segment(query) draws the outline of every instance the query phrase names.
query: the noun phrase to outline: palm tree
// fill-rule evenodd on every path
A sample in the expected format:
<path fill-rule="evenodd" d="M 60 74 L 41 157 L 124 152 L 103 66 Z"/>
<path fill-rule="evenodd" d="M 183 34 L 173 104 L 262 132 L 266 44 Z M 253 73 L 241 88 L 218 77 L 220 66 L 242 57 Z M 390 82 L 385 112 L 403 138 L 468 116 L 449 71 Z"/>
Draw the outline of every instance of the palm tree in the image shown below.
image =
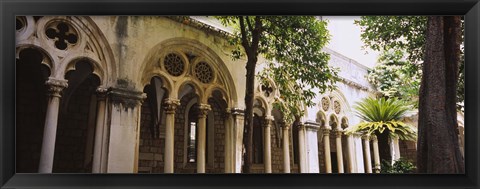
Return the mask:
<path fill-rule="evenodd" d="M 391 98 L 387 99 L 383 98 L 377 99 L 368 97 L 364 99 L 353 106 L 356 111 L 355 114 L 364 121 L 346 130 L 346 134 L 352 134 L 357 132 L 361 132 L 370 135 L 374 134 L 377 136 L 379 144 L 379 151 L 381 160 L 384 161 L 392 162 L 392 160 L 389 143 L 389 137 L 397 137 L 401 140 L 406 140 L 415 141 L 417 136 L 415 127 L 408 125 L 401 121 L 400 121 L 411 107 L 404 102 L 399 100 L 396 98 Z"/>

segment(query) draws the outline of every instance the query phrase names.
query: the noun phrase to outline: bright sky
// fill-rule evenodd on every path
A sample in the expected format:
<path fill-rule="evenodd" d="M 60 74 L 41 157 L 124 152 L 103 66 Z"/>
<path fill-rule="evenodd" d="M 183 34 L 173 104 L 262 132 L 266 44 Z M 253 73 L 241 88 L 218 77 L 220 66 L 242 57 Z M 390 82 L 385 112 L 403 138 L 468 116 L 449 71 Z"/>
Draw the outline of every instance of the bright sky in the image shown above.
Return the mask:
<path fill-rule="evenodd" d="M 368 49 L 362 49 L 363 43 L 360 37 L 361 32 L 360 27 L 354 24 L 354 19 L 360 19 L 360 16 L 322 16 L 323 19 L 329 20 L 328 25 L 328 30 L 330 31 L 331 37 L 330 43 L 326 46 L 329 48 L 342 54 L 347 57 L 352 59 L 368 67 L 373 67 L 376 63 L 379 52 Z"/>

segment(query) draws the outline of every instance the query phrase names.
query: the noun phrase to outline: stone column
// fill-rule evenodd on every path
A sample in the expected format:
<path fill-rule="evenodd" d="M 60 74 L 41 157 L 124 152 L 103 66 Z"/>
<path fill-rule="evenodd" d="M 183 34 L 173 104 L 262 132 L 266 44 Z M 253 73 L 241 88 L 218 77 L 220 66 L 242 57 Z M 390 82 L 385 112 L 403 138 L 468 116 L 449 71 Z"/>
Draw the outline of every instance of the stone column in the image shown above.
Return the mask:
<path fill-rule="evenodd" d="M 305 132 L 306 132 L 305 136 L 306 146 L 306 156 L 307 172 L 310 173 L 319 173 L 319 169 L 318 150 L 318 134 L 317 134 L 320 127 L 320 124 L 313 121 L 308 121 L 304 123 L 305 127 Z"/>
<path fill-rule="evenodd" d="M 225 114 L 224 120 L 225 132 L 224 151 L 224 172 L 227 173 L 232 173 L 232 162 L 231 164 L 232 158 L 232 132 L 231 134 L 232 128 L 232 123 L 230 111 L 230 108 L 227 108 Z"/>
<path fill-rule="evenodd" d="M 271 126 L 273 122 L 273 117 L 271 116 L 267 116 L 266 118 L 265 116 L 265 121 L 263 126 L 264 130 L 264 138 L 263 136 L 264 142 L 263 140 L 264 146 L 264 169 L 265 173 L 272 173 L 271 156 Z"/>
<path fill-rule="evenodd" d="M 324 128 L 323 132 L 324 136 L 323 135 L 324 147 L 324 155 L 325 159 L 326 173 L 332 173 L 331 161 L 330 148 L 330 128 Z"/>
<path fill-rule="evenodd" d="M 342 136 L 343 132 L 340 130 L 336 130 L 335 132 L 336 140 L 336 144 L 337 158 L 338 172 L 340 173 L 344 173 L 343 157 L 342 144 Z"/>
<path fill-rule="evenodd" d="M 102 171 L 102 154 L 105 155 L 105 151 L 101 148 L 104 146 L 105 141 L 104 137 L 105 125 L 106 99 L 106 95 L 107 89 L 105 88 L 98 88 L 97 91 L 97 110 L 96 123 L 95 136 L 94 147 L 92 167 L 92 173 L 101 173 Z"/>
<path fill-rule="evenodd" d="M 349 173 L 357 173 L 358 171 L 356 167 L 355 154 L 355 149 L 354 144 L 353 135 L 348 135 L 346 139 L 347 139 L 348 153 L 348 161 L 349 165 L 348 167 Z"/>
<path fill-rule="evenodd" d="M 201 104 L 199 105 L 198 124 L 198 128 L 197 145 L 197 173 L 205 173 L 206 155 L 205 150 L 206 152 L 206 129 L 207 125 L 206 120 L 208 113 L 211 109 L 210 105 L 206 104 Z"/>
<path fill-rule="evenodd" d="M 233 139 L 232 144 L 232 168 L 234 173 L 241 173 L 242 159 L 242 151 L 243 142 L 244 114 L 244 109 L 232 108 L 231 113 L 233 121 L 232 135 Z"/>
<path fill-rule="evenodd" d="M 165 137 L 164 168 L 164 173 L 173 173 L 174 171 L 174 130 L 175 116 L 176 108 L 180 105 L 180 101 L 177 99 L 166 98 L 164 102 L 166 104 L 164 105 L 166 112 L 166 122 Z"/>
<path fill-rule="evenodd" d="M 363 148 L 364 158 L 365 172 L 368 173 L 372 173 L 371 158 L 370 151 L 369 136 L 364 135 L 363 137 L 362 135 L 363 144 L 364 150 Z"/>
<path fill-rule="evenodd" d="M 298 145 L 299 151 L 299 159 L 300 173 L 307 173 L 308 168 L 306 162 L 306 152 L 305 145 L 306 147 L 305 134 L 305 126 L 303 123 L 299 123 L 301 124 L 298 124 L 298 137 L 299 143 L 298 141 L 299 147 Z"/>
<path fill-rule="evenodd" d="M 47 85 L 48 89 L 49 102 L 48 103 L 45 121 L 44 131 L 39 166 L 38 173 L 52 173 L 54 157 L 55 147 L 56 134 L 57 128 L 59 107 L 60 103 L 61 93 L 68 85 L 66 80 L 60 80 L 50 77 L 45 84 Z"/>
<path fill-rule="evenodd" d="M 138 161 L 140 128 L 141 106 L 143 100 L 146 96 L 143 92 L 121 87 L 122 88 L 110 88 L 108 94 L 110 99 L 109 110 L 110 114 L 109 118 L 110 128 L 109 139 L 107 173 L 136 173 L 138 170 Z"/>
<path fill-rule="evenodd" d="M 290 160 L 289 141 L 289 134 L 290 126 L 283 122 L 281 123 L 282 131 L 282 135 L 283 133 L 282 139 L 283 157 L 283 172 L 285 173 L 289 173 L 291 172 L 290 167 Z"/>
<path fill-rule="evenodd" d="M 379 153 L 378 140 L 375 134 L 371 136 L 372 141 L 374 157 L 374 166 L 373 171 L 374 169 L 375 173 L 380 173 L 380 158 Z"/>

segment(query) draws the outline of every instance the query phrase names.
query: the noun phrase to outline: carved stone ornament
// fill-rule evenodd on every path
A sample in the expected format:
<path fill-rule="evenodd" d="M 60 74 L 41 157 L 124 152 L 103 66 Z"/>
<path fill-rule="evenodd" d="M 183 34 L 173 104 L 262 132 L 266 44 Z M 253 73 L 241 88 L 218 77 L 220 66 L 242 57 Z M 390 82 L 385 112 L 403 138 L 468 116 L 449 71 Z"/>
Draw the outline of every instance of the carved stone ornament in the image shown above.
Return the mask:
<path fill-rule="evenodd" d="M 323 97 L 321 101 L 322 105 L 322 109 L 325 111 L 328 111 L 330 105 L 330 101 L 328 97 Z"/>
<path fill-rule="evenodd" d="M 339 102 L 338 101 L 334 101 L 334 110 L 336 114 L 339 114 L 341 110 L 341 107 Z"/>
<path fill-rule="evenodd" d="M 211 82 L 212 80 L 213 82 L 213 71 L 211 67 L 205 62 L 200 62 L 195 65 L 195 77 L 201 82 L 206 84 Z"/>
<path fill-rule="evenodd" d="M 199 104 L 198 109 L 199 109 L 199 113 L 198 116 L 202 118 L 204 118 L 209 114 L 207 113 L 211 110 L 211 106 L 208 104 Z"/>
<path fill-rule="evenodd" d="M 185 68 L 185 64 L 183 60 L 179 55 L 173 53 L 169 53 L 171 54 L 166 55 L 164 59 L 164 66 L 166 70 L 170 75 L 175 76 L 179 76 L 184 73 Z"/>
<path fill-rule="evenodd" d="M 164 100 L 165 107 L 164 105 L 167 114 L 174 114 L 177 108 L 180 104 L 180 101 L 181 100 L 168 98 Z"/>
<path fill-rule="evenodd" d="M 68 24 L 64 22 L 58 22 L 60 23 L 55 23 L 50 25 L 46 30 L 45 33 L 48 38 L 54 40 L 55 42 L 54 44 L 57 49 L 63 50 L 67 49 L 68 46 L 71 46 L 76 44 L 78 40 L 78 35 L 74 29 Z"/>
<path fill-rule="evenodd" d="M 68 81 L 66 80 L 61 80 L 50 77 L 49 78 L 45 83 L 47 85 L 48 89 L 48 95 L 50 96 L 61 97 L 61 93 L 63 90 L 64 89 L 68 87 Z"/>

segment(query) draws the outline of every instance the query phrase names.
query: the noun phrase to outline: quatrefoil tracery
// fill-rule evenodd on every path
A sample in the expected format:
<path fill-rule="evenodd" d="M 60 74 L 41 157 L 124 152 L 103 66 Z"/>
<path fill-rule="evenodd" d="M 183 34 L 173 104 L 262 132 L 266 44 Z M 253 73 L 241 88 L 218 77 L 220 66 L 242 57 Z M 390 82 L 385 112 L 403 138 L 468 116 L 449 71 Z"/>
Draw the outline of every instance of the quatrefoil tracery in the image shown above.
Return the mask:
<path fill-rule="evenodd" d="M 78 42 L 78 37 L 73 30 L 69 25 L 63 22 L 59 22 L 56 26 L 52 26 L 48 28 L 45 32 L 46 36 L 50 39 L 55 40 L 55 47 L 61 50 L 65 50 L 70 45 L 74 45 Z"/>

